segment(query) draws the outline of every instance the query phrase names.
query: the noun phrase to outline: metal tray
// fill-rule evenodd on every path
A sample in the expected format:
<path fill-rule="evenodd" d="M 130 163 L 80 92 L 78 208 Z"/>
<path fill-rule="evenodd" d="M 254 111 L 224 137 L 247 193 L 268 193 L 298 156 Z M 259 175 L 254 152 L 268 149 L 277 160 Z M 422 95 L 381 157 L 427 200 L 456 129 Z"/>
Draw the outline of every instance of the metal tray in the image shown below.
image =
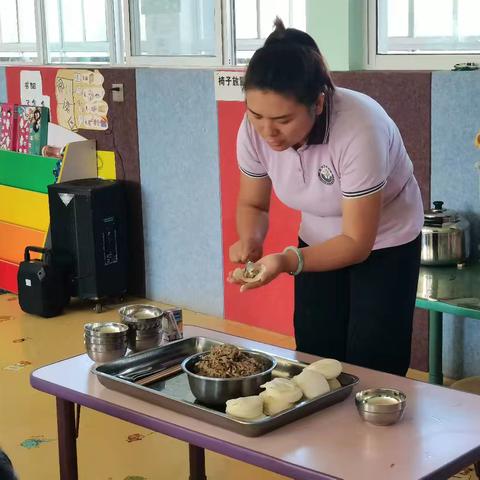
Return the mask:
<path fill-rule="evenodd" d="M 343 372 L 338 378 L 342 387 L 311 400 L 299 401 L 295 406 L 276 415 L 252 421 L 236 419 L 225 414 L 224 410 L 206 406 L 198 402 L 190 391 L 187 376 L 180 368 L 180 364 L 184 359 L 193 354 L 210 350 L 215 345 L 224 343 L 201 336 L 177 341 L 167 345 L 134 354 L 112 362 L 94 367 L 92 371 L 96 374 L 100 382 L 108 388 L 145 400 L 246 436 L 258 436 L 343 400 L 348 397 L 354 386 L 360 380 L 356 376 Z M 271 376 L 289 378 L 300 373 L 307 364 L 274 355 L 278 363 Z"/>

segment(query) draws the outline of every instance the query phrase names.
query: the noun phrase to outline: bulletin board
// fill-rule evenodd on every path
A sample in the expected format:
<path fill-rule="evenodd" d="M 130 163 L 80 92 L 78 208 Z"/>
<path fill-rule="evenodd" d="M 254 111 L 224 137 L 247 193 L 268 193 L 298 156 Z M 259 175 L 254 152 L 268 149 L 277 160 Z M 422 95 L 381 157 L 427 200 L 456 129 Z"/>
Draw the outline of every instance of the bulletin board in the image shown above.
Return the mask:
<path fill-rule="evenodd" d="M 81 77 L 79 83 L 78 72 L 95 72 L 91 69 L 71 70 L 77 73 L 77 77 L 65 74 L 61 77 L 72 80 L 72 85 L 76 85 L 75 80 L 81 88 L 91 81 L 95 86 L 95 91 L 83 87 L 81 96 L 89 102 L 79 102 L 78 105 L 83 112 L 83 116 L 80 120 L 81 112 L 77 117 L 78 122 L 74 126 L 82 137 L 96 141 L 98 151 L 114 152 L 114 158 L 109 155 L 100 160 L 100 167 L 108 170 L 100 172 L 103 177 L 113 177 L 125 181 L 128 211 L 129 256 L 132 260 L 129 275 L 128 292 L 142 297 L 145 293 L 144 246 L 138 143 L 136 87 L 135 68 L 106 68 L 98 70 L 99 74 L 95 76 Z M 10 103 L 21 104 L 26 92 L 38 100 L 46 102 L 50 109 L 50 122 L 58 125 L 56 82 L 60 69 L 55 67 L 17 66 L 5 68 L 7 98 L 4 99 Z M 123 103 L 112 103 L 111 90 L 113 82 L 123 84 L 125 94 Z M 93 109 L 100 114 L 88 119 L 85 115 L 87 105 L 90 115 Z M 28 79 L 28 90 L 25 82 L 21 83 L 22 73 L 24 78 Z M 0 96 L 2 93 L 2 86 L 0 82 Z M 93 91 L 93 98 L 88 98 Z M 99 83 L 102 79 L 101 89 Z M 0 68 L 0 74 L 4 72 Z"/>

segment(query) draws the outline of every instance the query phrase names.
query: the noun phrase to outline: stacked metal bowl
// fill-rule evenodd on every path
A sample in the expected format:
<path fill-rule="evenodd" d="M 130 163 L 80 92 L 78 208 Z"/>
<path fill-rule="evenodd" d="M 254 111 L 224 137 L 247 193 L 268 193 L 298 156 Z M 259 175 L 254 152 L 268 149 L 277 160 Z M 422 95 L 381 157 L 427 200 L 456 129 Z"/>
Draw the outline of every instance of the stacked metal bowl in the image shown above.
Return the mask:
<path fill-rule="evenodd" d="M 122 307 L 119 311 L 119 314 L 122 322 L 128 326 L 127 341 L 128 348 L 135 352 L 153 348 L 160 345 L 162 340 L 162 319 L 164 312 L 159 308 L 151 305 L 139 304 Z"/>
<path fill-rule="evenodd" d="M 121 323 L 109 322 L 107 323 L 87 323 L 84 327 L 84 342 L 88 356 L 95 362 L 100 363 L 109 362 L 124 356 L 127 349 L 127 335 L 128 327 Z"/>

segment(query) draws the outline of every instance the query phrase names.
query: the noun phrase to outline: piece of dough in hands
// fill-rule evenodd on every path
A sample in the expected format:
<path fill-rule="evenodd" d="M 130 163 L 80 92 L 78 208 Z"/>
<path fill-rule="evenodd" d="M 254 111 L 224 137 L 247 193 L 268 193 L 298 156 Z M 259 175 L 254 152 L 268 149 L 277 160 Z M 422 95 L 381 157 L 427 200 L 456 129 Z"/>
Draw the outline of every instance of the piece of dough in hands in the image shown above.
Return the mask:
<path fill-rule="evenodd" d="M 342 366 L 341 362 L 335 359 L 330 358 L 326 358 L 310 363 L 305 369 L 318 371 L 320 373 L 328 380 L 338 377 L 342 371 Z"/>
<path fill-rule="evenodd" d="M 260 281 L 262 278 L 262 276 L 266 270 L 266 268 L 264 265 L 260 264 L 255 276 L 251 277 L 246 275 L 246 268 L 237 268 L 233 271 L 232 276 L 235 281 L 239 282 L 248 283 L 252 283 Z"/>

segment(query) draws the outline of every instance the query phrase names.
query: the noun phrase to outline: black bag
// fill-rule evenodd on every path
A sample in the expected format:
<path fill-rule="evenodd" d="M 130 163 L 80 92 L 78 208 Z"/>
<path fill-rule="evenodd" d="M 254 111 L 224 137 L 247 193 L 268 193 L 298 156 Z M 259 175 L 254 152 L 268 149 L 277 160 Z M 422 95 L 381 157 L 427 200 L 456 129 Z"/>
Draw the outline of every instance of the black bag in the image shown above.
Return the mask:
<path fill-rule="evenodd" d="M 24 260 L 20 263 L 17 278 L 19 303 L 21 308 L 24 312 L 45 317 L 51 317 L 60 315 L 70 299 L 69 286 L 66 270 L 59 264 L 54 263 L 51 249 L 32 246 L 25 247 Z M 44 254 L 42 260 L 35 259 L 30 260 L 30 251 Z"/>

